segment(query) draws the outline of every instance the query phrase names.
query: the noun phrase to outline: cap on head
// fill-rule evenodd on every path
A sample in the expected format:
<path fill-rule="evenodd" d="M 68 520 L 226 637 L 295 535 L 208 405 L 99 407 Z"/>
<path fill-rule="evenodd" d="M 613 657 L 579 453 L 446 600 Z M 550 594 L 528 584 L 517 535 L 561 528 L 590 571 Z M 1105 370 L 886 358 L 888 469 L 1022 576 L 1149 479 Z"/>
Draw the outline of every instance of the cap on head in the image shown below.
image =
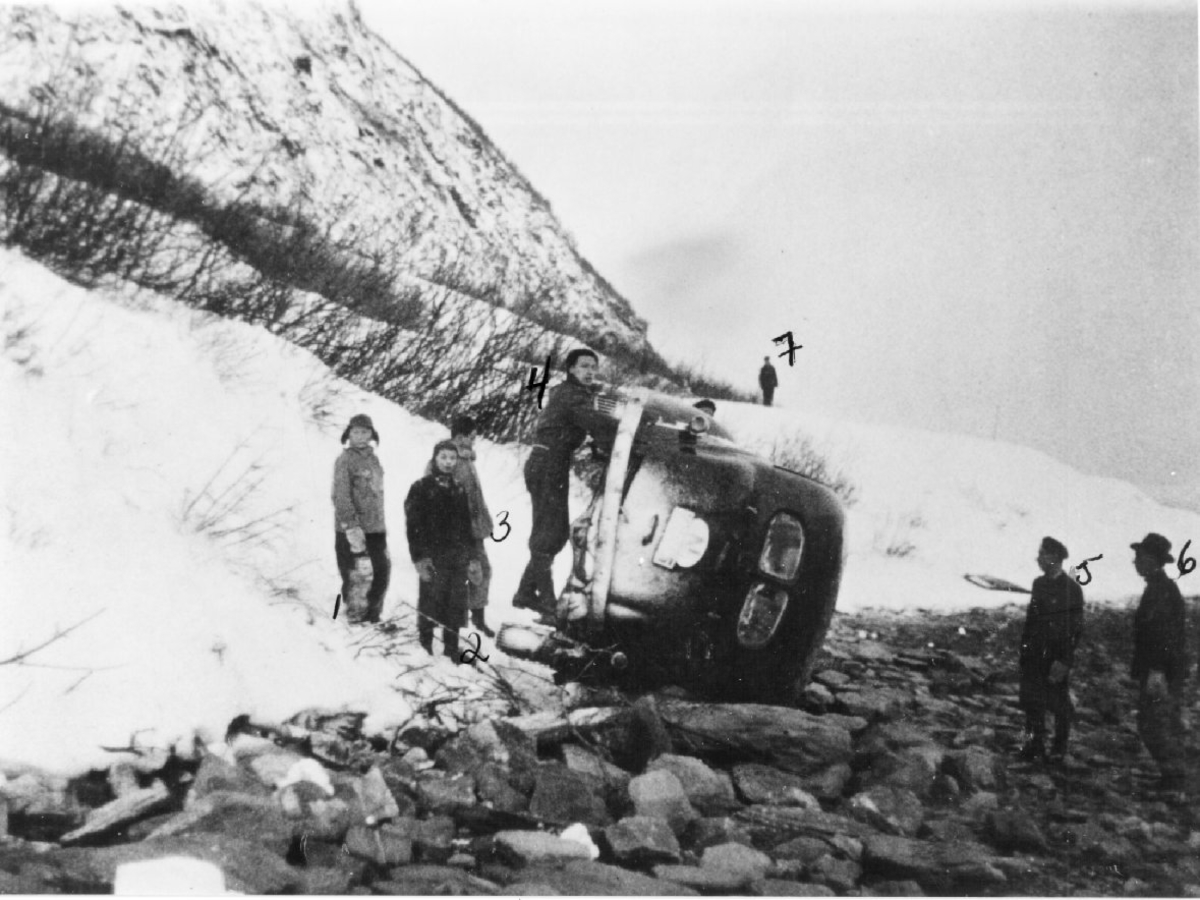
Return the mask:
<path fill-rule="evenodd" d="M 597 354 L 589 348 L 581 347 L 572 350 L 568 354 L 564 366 L 564 370 L 569 373 L 570 371 L 583 356 L 590 356 L 598 365 L 599 361 Z"/>
<path fill-rule="evenodd" d="M 1051 556 L 1056 557 L 1060 562 L 1068 558 L 1069 554 L 1067 548 L 1062 543 L 1050 536 L 1043 537 L 1043 539 L 1039 548 L 1039 553 L 1045 554 Z"/>
<path fill-rule="evenodd" d="M 693 407 L 706 412 L 710 415 L 714 415 L 716 410 L 715 402 L 710 399 L 705 398 L 693 404 Z"/>
<path fill-rule="evenodd" d="M 372 435 L 371 439 L 376 443 L 380 443 L 380 438 L 369 416 L 365 414 L 357 414 L 351 418 L 341 437 L 341 443 L 345 444 L 348 440 L 351 429 L 357 427 L 365 428 L 370 430 Z"/>
<path fill-rule="evenodd" d="M 1174 556 L 1170 553 L 1171 542 L 1162 535 L 1151 532 L 1140 542 L 1131 544 L 1130 547 L 1136 551 L 1140 550 L 1164 565 L 1174 561 Z"/>

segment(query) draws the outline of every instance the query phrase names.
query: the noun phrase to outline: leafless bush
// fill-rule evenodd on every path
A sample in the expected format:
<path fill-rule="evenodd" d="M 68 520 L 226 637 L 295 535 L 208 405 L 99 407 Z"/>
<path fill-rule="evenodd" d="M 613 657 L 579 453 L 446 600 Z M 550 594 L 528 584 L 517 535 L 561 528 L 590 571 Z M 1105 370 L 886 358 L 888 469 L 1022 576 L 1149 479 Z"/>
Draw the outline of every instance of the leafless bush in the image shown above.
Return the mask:
<path fill-rule="evenodd" d="M 850 479 L 845 470 L 835 466 L 816 447 L 809 437 L 796 433 L 777 437 L 763 449 L 775 465 L 812 479 L 831 489 L 847 507 L 854 505 L 857 500 L 858 488 Z"/>
<path fill-rule="evenodd" d="M 262 460 L 241 461 L 238 455 L 248 447 L 244 442 L 238 445 L 198 491 L 185 490 L 178 517 L 181 526 L 230 547 L 237 545 L 250 547 L 269 546 L 281 535 L 286 533 L 287 520 L 294 507 L 289 506 L 269 513 L 255 516 L 248 512 L 252 500 L 261 488 L 266 477 Z"/>
<path fill-rule="evenodd" d="M 897 558 L 906 558 L 916 553 L 915 532 L 924 528 L 926 524 L 922 515 L 918 511 L 899 515 L 889 513 L 884 522 L 876 531 L 873 542 L 873 548 L 887 556 Z"/>

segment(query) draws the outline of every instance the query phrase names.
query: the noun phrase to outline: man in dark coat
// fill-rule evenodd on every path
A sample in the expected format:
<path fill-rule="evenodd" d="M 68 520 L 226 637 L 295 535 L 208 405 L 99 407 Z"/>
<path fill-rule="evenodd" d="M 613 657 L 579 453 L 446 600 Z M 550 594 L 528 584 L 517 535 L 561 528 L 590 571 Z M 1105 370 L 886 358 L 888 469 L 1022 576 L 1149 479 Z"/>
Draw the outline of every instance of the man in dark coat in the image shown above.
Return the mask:
<path fill-rule="evenodd" d="M 513 601 L 513 607 L 537 609 L 547 617 L 554 617 L 556 600 L 551 569 L 555 557 L 567 543 L 570 530 L 568 499 L 572 455 L 589 434 L 594 432 L 602 416 L 596 411 L 594 382 L 598 361 L 596 354 L 585 348 L 577 348 L 568 354 L 565 365 L 567 380 L 550 389 L 547 402 L 536 423 L 532 452 L 524 468 L 525 482 L 532 501 L 532 527 L 529 542 L 530 560 L 523 574 Z"/>
<path fill-rule="evenodd" d="M 1188 667 L 1185 606 L 1178 585 L 1165 574 L 1164 566 L 1173 560 L 1170 541 L 1157 533 L 1150 533 L 1140 542 L 1129 545 L 1135 550 L 1134 569 L 1146 580 L 1146 587 L 1135 612 L 1133 626 L 1134 648 L 1131 672 L 1139 687 L 1137 722 L 1139 736 L 1160 767 L 1160 787 L 1166 790 L 1180 790 L 1186 787 L 1186 731 L 1182 721 L 1183 689 Z"/>
<path fill-rule="evenodd" d="M 1036 561 L 1044 574 L 1034 580 L 1021 641 L 1019 703 L 1025 714 L 1025 727 L 1028 738 L 1019 756 L 1026 760 L 1045 758 L 1046 712 L 1052 712 L 1055 717 L 1055 733 L 1051 753 L 1051 760 L 1061 761 L 1065 756 L 1074 709 L 1069 692 L 1069 676 L 1083 624 L 1083 594 L 1080 585 L 1063 570 L 1063 562 L 1068 556 L 1067 548 L 1053 537 L 1044 537 Z"/>
<path fill-rule="evenodd" d="M 481 580 L 480 561 L 472 556 L 473 538 L 471 514 L 466 492 L 452 477 L 458 461 L 458 449 L 452 441 L 441 441 L 433 449 L 433 471 L 413 484 L 405 501 L 406 528 L 410 554 L 419 575 L 418 620 L 417 626 L 419 641 L 427 652 L 432 652 L 433 629 L 437 623 L 443 626 L 443 653 L 457 663 L 459 630 L 465 623 L 468 598 L 468 579 Z"/>
<path fill-rule="evenodd" d="M 763 406 L 772 406 L 774 393 L 778 383 L 776 371 L 770 361 L 770 357 L 764 357 L 764 364 L 761 368 L 759 374 L 759 382 L 763 396 Z"/>

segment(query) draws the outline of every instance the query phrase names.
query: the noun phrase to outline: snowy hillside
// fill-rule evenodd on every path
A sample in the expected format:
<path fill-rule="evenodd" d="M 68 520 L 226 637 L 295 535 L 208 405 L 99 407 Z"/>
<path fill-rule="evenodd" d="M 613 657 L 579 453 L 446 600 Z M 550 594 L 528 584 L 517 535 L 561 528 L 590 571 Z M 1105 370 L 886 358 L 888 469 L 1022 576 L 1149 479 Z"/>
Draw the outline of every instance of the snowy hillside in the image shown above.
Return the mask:
<path fill-rule="evenodd" d="M 372 711 L 368 730 L 404 721 L 431 687 L 401 663 L 360 651 L 361 632 L 332 617 L 338 581 L 333 555 L 330 479 L 341 430 L 352 413 L 368 412 L 381 433 L 393 575 L 385 617 L 414 604 L 417 580 L 405 547 L 402 501 L 445 429 L 329 377 L 313 356 L 250 326 L 196 313 L 158 297 L 121 298 L 72 286 L 14 251 L 0 250 L 0 298 L 5 334 L 0 390 L 4 416 L 0 660 L 28 650 L 63 628 L 83 624 L 21 665 L 0 665 L 0 757 L 65 769 L 107 759 L 100 746 L 150 745 L 189 739 L 197 726 L 218 734 L 239 712 L 276 721 L 308 707 L 331 706 Z M 717 416 L 753 443 L 804 430 L 844 468 L 857 487 L 840 609 L 910 606 L 939 610 L 1011 602 L 1015 595 L 985 593 L 961 580 L 963 572 L 986 572 L 1028 584 L 1037 543 L 1046 532 L 1064 539 L 1076 560 L 1100 554 L 1088 598 L 1120 599 L 1139 590 L 1126 545 L 1149 530 L 1162 531 L 1179 545 L 1200 532 L 1200 517 L 1158 506 L 1127 484 L 1082 476 L 1042 455 L 1019 447 L 958 437 L 812 420 L 799 412 L 722 403 Z M 493 625 L 522 616 L 508 607 L 524 561 L 529 522 L 517 448 L 482 444 L 478 464 L 492 511 L 509 510 L 512 534 L 489 549 L 495 569 L 490 617 Z M 437 660 L 439 679 L 476 677 Z M 555 577 L 561 586 L 570 560 L 562 554 Z M 408 662 L 429 663 L 418 648 Z"/>
<path fill-rule="evenodd" d="M 217 201 L 260 211 L 266 221 L 299 214 L 319 233 L 347 248 L 356 261 L 385 258 L 401 290 L 450 282 L 507 305 L 522 303 L 573 324 L 598 343 L 618 342 L 633 352 L 645 346 L 645 324 L 582 257 L 547 203 L 473 121 L 380 38 L 366 29 L 351 2 L 268 4 L 203 0 L 182 5 L 124 5 L 0 6 L 0 122 L 19 123 L 13 134 L 30 136 L 27 115 L 62 116 L 122 144 L 131 145 L 212 193 Z M 123 184 L 128 196 L 154 204 L 138 184 Z"/>

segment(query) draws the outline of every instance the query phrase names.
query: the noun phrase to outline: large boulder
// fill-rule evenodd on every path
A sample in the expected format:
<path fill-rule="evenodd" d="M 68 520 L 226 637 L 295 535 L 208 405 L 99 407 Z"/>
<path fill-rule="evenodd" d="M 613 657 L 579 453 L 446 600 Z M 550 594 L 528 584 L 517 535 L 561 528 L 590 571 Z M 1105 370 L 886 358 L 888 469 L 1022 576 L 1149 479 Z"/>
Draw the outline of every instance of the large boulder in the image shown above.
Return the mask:
<path fill-rule="evenodd" d="M 638 867 L 660 863 L 676 863 L 680 861 L 681 851 L 676 836 L 665 819 L 642 816 L 631 816 L 605 828 L 605 835 L 615 860 L 622 864 Z"/>
<path fill-rule="evenodd" d="M 1006 786 L 1006 770 L 1001 757 L 979 747 L 970 747 L 965 749 L 946 753 L 942 767 L 944 772 L 954 778 L 963 790 L 970 792 L 1001 792 Z"/>
<path fill-rule="evenodd" d="M 794 774 L 773 767 L 755 763 L 746 763 L 733 766 L 732 777 L 738 793 L 747 803 L 783 806 L 793 805 L 814 809 L 820 809 L 819 801 L 804 787 L 805 780 Z"/>
<path fill-rule="evenodd" d="M 493 846 L 497 855 L 511 865 L 527 866 L 549 861 L 572 859 L 590 860 L 590 849 L 578 842 L 561 838 L 545 832 L 523 831 L 502 831 L 493 836 Z"/>
<path fill-rule="evenodd" d="M 162 838 L 178 835 L 213 833 L 262 844 L 268 849 L 282 856 L 288 852 L 294 837 L 303 833 L 302 826 L 285 815 L 279 802 L 271 797 L 228 791 L 211 791 L 193 802 L 183 811 L 168 818 L 149 834 L 149 839 Z"/>
<path fill-rule="evenodd" d="M 736 799 L 730 775 L 724 772 L 714 770 L 702 761 L 694 757 L 663 753 L 648 764 L 647 771 L 669 771 L 678 778 L 689 801 L 695 809 L 706 815 L 719 814 L 733 810 L 740 806 Z"/>
<path fill-rule="evenodd" d="M 689 824 L 700 816 L 692 806 L 678 777 L 664 769 L 648 772 L 630 780 L 629 795 L 637 815 L 665 819 L 676 834 L 682 834 Z"/>
<path fill-rule="evenodd" d="M 1007 883 L 1006 875 L 994 864 L 994 855 L 985 847 L 974 843 L 960 842 L 943 844 L 926 842 L 899 836 L 876 835 L 867 839 L 864 846 L 863 865 L 865 873 L 891 879 L 911 879 L 917 881 L 924 890 L 942 893 L 953 890 L 963 890 L 997 886 Z"/>
<path fill-rule="evenodd" d="M 596 827 L 603 827 L 611 821 L 602 795 L 603 785 L 560 764 L 546 764 L 539 769 L 529 808 L 531 814 L 548 822 L 563 825 L 579 822 Z"/>
<path fill-rule="evenodd" d="M 911 791 L 883 786 L 875 786 L 852 797 L 849 803 L 851 815 L 885 833 L 908 836 L 917 835 L 924 818 L 924 808 L 917 796 Z"/>
<path fill-rule="evenodd" d="M 575 860 L 558 865 L 548 864 L 532 866 L 521 873 L 521 884 L 543 885 L 565 896 L 618 896 L 695 895 L 695 891 L 664 881 L 615 866 L 593 861 Z M 528 895 L 532 892 L 520 891 L 521 895 Z"/>

